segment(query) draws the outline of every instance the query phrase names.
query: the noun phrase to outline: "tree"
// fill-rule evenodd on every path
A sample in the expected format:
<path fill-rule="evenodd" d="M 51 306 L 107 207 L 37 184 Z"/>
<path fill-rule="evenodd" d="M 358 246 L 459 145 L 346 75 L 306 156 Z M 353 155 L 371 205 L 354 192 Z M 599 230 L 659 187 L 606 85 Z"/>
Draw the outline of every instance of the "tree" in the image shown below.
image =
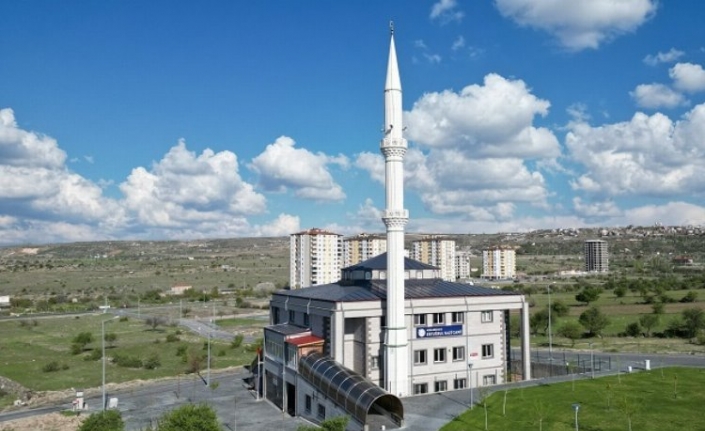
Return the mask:
<path fill-rule="evenodd" d="M 188 404 L 164 414 L 158 422 L 157 431 L 222 431 L 215 412 L 210 406 L 204 404 L 198 405 Z"/>
<path fill-rule="evenodd" d="M 113 333 L 106 333 L 104 339 L 105 342 L 111 347 L 113 347 L 115 342 L 118 339 L 117 334 Z"/>
<path fill-rule="evenodd" d="M 563 301 L 559 300 L 556 300 L 552 302 L 551 306 L 552 316 L 559 317 L 564 317 L 568 315 L 570 309 L 569 308 Z"/>
<path fill-rule="evenodd" d="M 697 299 L 697 292 L 691 290 L 682 298 L 680 300 L 681 303 L 691 303 L 696 301 Z"/>
<path fill-rule="evenodd" d="M 642 334 L 642 330 L 641 326 L 639 322 L 633 322 L 626 325 L 625 332 L 627 336 L 636 337 L 640 336 Z"/>
<path fill-rule="evenodd" d="M 652 304 L 652 309 L 654 314 L 659 315 L 660 315 L 664 314 L 665 310 L 665 306 L 662 302 L 659 302 Z"/>
<path fill-rule="evenodd" d="M 660 320 L 660 316 L 657 314 L 648 314 L 640 316 L 639 323 L 644 330 L 645 337 L 650 337 L 652 331 L 658 324 Z"/>
<path fill-rule="evenodd" d="M 568 321 L 559 327 L 557 333 L 560 336 L 567 338 L 571 340 L 571 347 L 574 347 L 576 340 L 582 337 L 583 329 L 580 324 L 574 321 Z"/>
<path fill-rule="evenodd" d="M 153 331 L 155 331 L 159 325 L 162 325 L 166 323 L 165 319 L 158 317 L 154 316 L 156 317 L 148 317 L 145 321 L 146 324 L 151 327 Z"/>
<path fill-rule="evenodd" d="M 579 322 L 588 332 L 590 336 L 599 336 L 604 328 L 611 323 L 609 319 L 597 306 L 592 306 L 581 314 L 579 318 Z"/>
<path fill-rule="evenodd" d="M 589 286 L 591 287 L 586 287 L 574 297 L 579 302 L 585 303 L 585 305 L 589 305 L 590 303 L 598 300 L 601 292 L 600 288 Z"/>
<path fill-rule="evenodd" d="M 101 412 L 91 414 L 81 425 L 78 429 L 78 431 L 124 431 L 124 424 L 120 412 L 117 410 L 106 410 Z"/>
<path fill-rule="evenodd" d="M 532 334 L 536 335 L 541 330 L 546 333 L 548 326 L 548 309 L 546 308 L 535 313 L 531 315 L 529 324 L 530 328 Z"/>
<path fill-rule="evenodd" d="M 322 430 L 327 431 L 345 431 L 349 420 L 348 416 L 340 416 L 325 420 L 321 422 L 320 427 L 306 425 L 302 425 L 297 428 L 297 431 L 318 431 Z"/>
<path fill-rule="evenodd" d="M 687 337 L 691 339 L 695 337 L 700 330 L 705 328 L 705 313 L 702 309 L 698 308 L 690 308 L 682 311 L 682 318 L 683 328 Z"/>
<path fill-rule="evenodd" d="M 626 295 L 627 289 L 628 288 L 624 285 L 618 285 L 614 290 L 613 292 L 616 298 L 622 298 Z"/>
<path fill-rule="evenodd" d="M 94 337 L 92 333 L 88 332 L 81 332 L 75 336 L 72 340 L 73 344 L 71 350 L 73 354 L 79 354 L 84 350 L 86 346 L 94 341 Z"/>

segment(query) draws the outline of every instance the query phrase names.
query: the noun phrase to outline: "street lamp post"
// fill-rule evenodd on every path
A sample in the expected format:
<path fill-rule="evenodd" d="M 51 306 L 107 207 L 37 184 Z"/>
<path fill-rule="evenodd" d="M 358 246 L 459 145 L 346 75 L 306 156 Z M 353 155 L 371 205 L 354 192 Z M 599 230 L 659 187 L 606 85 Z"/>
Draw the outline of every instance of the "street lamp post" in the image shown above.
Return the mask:
<path fill-rule="evenodd" d="M 208 332 L 208 357 L 207 362 L 208 360 L 207 367 L 207 381 L 206 386 L 210 387 L 210 376 L 211 356 L 211 334 L 212 333 Z"/>
<path fill-rule="evenodd" d="M 580 406 L 580 404 L 578 403 L 573 403 L 572 406 L 574 410 L 575 414 L 575 431 L 579 431 L 578 418 L 578 413 Z"/>
<path fill-rule="evenodd" d="M 104 412 L 106 408 L 106 366 L 105 343 L 105 323 L 118 317 L 114 316 L 113 318 L 101 321 L 102 350 L 102 409 Z"/>
<path fill-rule="evenodd" d="M 472 369 L 473 365 L 474 364 L 470 363 L 468 364 L 469 370 L 469 378 L 470 398 L 470 408 L 472 411 L 474 403 L 473 395 L 472 376 Z"/>
<path fill-rule="evenodd" d="M 594 357 L 593 342 L 589 343 L 590 347 L 591 361 L 591 378 L 594 379 Z"/>
<path fill-rule="evenodd" d="M 551 362 L 553 361 L 552 350 L 552 324 L 551 311 L 552 313 L 551 306 L 551 286 L 549 285 L 547 286 L 548 300 L 548 329 L 549 351 L 549 361 Z"/>

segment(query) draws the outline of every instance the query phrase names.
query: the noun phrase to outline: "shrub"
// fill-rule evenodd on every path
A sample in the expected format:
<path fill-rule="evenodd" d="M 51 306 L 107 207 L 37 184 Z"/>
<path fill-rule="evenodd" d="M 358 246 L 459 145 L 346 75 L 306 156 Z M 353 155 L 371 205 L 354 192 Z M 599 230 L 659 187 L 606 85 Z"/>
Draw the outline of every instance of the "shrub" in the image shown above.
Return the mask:
<path fill-rule="evenodd" d="M 691 290 L 682 298 L 680 300 L 681 303 L 691 303 L 696 301 L 697 299 L 697 292 Z"/>
<path fill-rule="evenodd" d="M 185 405 L 163 415 L 159 421 L 157 429 L 160 431 L 222 431 L 215 412 L 210 406 L 204 405 L 190 405 Z"/>
<path fill-rule="evenodd" d="M 84 421 L 78 429 L 78 431 L 124 431 L 124 424 L 120 412 L 117 410 L 106 410 L 104 411 L 92 414 Z"/>
<path fill-rule="evenodd" d="M 83 360 L 90 361 L 94 361 L 98 360 L 102 358 L 102 351 L 98 349 L 93 349 L 90 354 L 85 356 Z"/>
<path fill-rule="evenodd" d="M 166 342 L 176 342 L 180 341 L 180 339 L 177 334 L 173 333 L 171 333 L 166 336 Z"/>
<path fill-rule="evenodd" d="M 145 369 L 152 370 L 157 368 L 162 365 L 161 364 L 159 356 L 157 354 L 153 354 L 145 361 L 144 362 L 143 366 Z"/>
<path fill-rule="evenodd" d="M 130 319 L 126 316 L 122 316 L 119 318 L 119 322 L 126 322 Z"/>
<path fill-rule="evenodd" d="M 627 336 L 636 337 L 640 336 L 642 332 L 641 326 L 640 326 L 639 322 L 633 322 L 628 324 L 627 324 L 625 329 L 625 333 Z"/>
<path fill-rule="evenodd" d="M 219 351 L 218 349 L 217 356 L 221 357 L 226 355 L 226 351 L 224 349 L 220 349 Z"/>
<path fill-rule="evenodd" d="M 142 360 L 140 358 L 134 357 L 127 355 L 116 354 L 113 355 L 112 362 L 121 367 L 130 368 L 142 368 L 143 364 Z"/>
<path fill-rule="evenodd" d="M 60 364 L 56 361 L 51 361 L 43 366 L 42 369 L 43 372 L 55 372 L 60 370 L 61 368 Z"/>
<path fill-rule="evenodd" d="M 234 338 L 231 343 L 231 346 L 232 348 L 236 348 L 240 347 L 244 339 L 244 336 L 241 334 L 237 334 Z"/>
<path fill-rule="evenodd" d="M 176 356 L 185 356 L 187 351 L 188 346 L 184 345 L 179 345 L 177 348 L 176 352 Z"/>

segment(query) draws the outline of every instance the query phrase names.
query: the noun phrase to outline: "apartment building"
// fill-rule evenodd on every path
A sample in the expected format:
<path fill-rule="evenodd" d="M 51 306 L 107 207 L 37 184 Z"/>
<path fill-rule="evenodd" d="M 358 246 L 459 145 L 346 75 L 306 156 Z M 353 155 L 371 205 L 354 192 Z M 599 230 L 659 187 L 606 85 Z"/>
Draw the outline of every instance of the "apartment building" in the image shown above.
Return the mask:
<path fill-rule="evenodd" d="M 290 288 L 295 289 L 337 282 L 340 278 L 340 273 L 342 266 L 342 235 L 316 228 L 307 230 L 290 235 Z"/>

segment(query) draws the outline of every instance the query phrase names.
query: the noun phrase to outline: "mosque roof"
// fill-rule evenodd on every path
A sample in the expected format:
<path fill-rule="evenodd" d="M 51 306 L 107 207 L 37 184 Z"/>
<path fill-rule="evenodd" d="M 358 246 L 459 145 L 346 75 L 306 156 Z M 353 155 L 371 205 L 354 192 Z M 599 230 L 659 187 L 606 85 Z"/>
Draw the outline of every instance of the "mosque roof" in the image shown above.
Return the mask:
<path fill-rule="evenodd" d="M 279 291 L 274 294 L 279 295 L 331 302 L 381 301 L 386 299 L 386 280 L 366 280 L 358 281 L 353 284 L 336 283 L 309 287 L 300 289 Z M 474 296 L 474 297 L 487 296 L 518 295 L 517 293 L 481 286 L 447 281 L 438 278 L 434 279 L 408 279 L 404 281 L 406 299 L 457 297 Z"/>
<path fill-rule="evenodd" d="M 343 271 L 366 270 L 364 269 L 377 270 L 385 270 L 387 267 L 387 253 L 385 252 L 360 263 L 344 268 Z M 438 267 L 420 262 L 416 260 L 405 257 L 404 260 L 404 270 L 416 270 L 433 269 L 437 271 Z"/>

